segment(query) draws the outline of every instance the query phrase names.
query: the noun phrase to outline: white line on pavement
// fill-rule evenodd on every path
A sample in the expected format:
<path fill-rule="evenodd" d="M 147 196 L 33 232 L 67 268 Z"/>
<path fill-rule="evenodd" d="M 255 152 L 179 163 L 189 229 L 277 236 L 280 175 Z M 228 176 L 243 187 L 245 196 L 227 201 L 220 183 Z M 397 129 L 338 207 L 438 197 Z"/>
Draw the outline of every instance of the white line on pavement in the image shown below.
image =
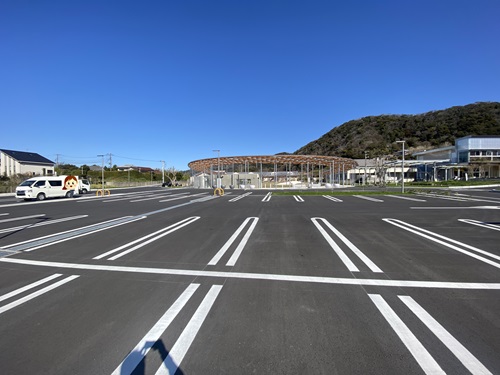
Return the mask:
<path fill-rule="evenodd" d="M 364 263 L 369 267 L 372 272 L 380 273 L 384 272 L 377 266 L 362 252 L 348 239 L 330 223 L 323 218 L 312 218 L 316 220 L 321 220 L 329 229 L 353 251 L 358 257 Z"/>
<path fill-rule="evenodd" d="M 143 267 L 134 267 L 86 264 L 42 261 L 6 257 L 0 258 L 0 262 L 6 263 L 46 267 L 57 268 L 63 268 L 93 271 L 138 273 L 198 277 L 206 277 L 236 279 L 261 280 L 291 282 L 313 283 L 339 285 L 370 286 L 409 288 L 455 289 L 462 290 L 500 290 L 500 283 L 481 283 L 459 282 L 424 281 L 408 280 L 376 279 L 342 278 L 277 274 L 268 274 L 214 271 L 181 269 L 167 269 Z"/>
<path fill-rule="evenodd" d="M 426 202 L 426 200 L 422 199 L 412 198 L 403 196 L 395 195 L 384 195 L 387 197 L 399 198 L 400 199 L 414 201 L 422 202 Z"/>
<path fill-rule="evenodd" d="M 254 220 L 253 221 L 252 225 L 247 232 L 246 236 L 248 235 L 244 243 L 241 241 L 238 247 L 239 248 L 241 247 L 240 253 L 247 241 L 249 236 L 253 230 L 258 220 L 258 217 L 249 217 L 244 221 L 236 231 L 228 240 L 212 259 L 210 261 L 207 265 L 216 265 L 217 263 L 227 251 L 239 235 L 250 220 Z M 233 266 L 237 258 L 237 256 L 233 264 L 225 264 Z M 231 260 L 234 256 L 234 253 L 231 258 Z"/>
<path fill-rule="evenodd" d="M 427 210 L 425 209 L 434 210 L 455 210 L 474 209 L 500 209 L 500 206 L 471 206 L 469 207 L 409 207 L 412 209 L 418 209 Z"/>
<path fill-rule="evenodd" d="M 360 195 L 353 195 L 353 196 L 358 198 L 363 199 L 370 201 L 377 202 L 383 202 L 383 200 L 378 199 L 366 196 Z"/>
<path fill-rule="evenodd" d="M 188 192 L 183 192 L 185 193 L 175 194 L 170 194 L 172 193 L 165 194 L 148 196 L 143 198 L 138 199 L 130 200 L 131 203 L 140 202 L 149 200 L 153 200 L 166 197 L 173 197 L 175 196 L 189 194 Z"/>
<path fill-rule="evenodd" d="M 55 283 L 48 286 L 19 299 L 1 307 L 0 308 L 0 314 L 5 312 L 26 302 L 52 290 L 62 285 L 79 277 L 79 275 L 72 275 Z"/>
<path fill-rule="evenodd" d="M 430 375 L 441 374 L 445 374 L 445 373 L 440 366 L 411 331 L 387 303 L 380 294 L 368 294 L 372 301 L 395 332 L 416 360 L 425 373 Z"/>
<path fill-rule="evenodd" d="M 155 375 L 174 375 L 180 365 L 209 312 L 222 288 L 222 285 L 213 285 L 194 314 L 192 318 L 189 322 L 172 348 L 161 366 L 158 370 Z"/>
<path fill-rule="evenodd" d="M 248 192 L 246 193 L 245 193 L 229 200 L 229 202 L 234 202 L 243 198 L 251 194 L 252 194 L 252 192 Z"/>
<path fill-rule="evenodd" d="M 25 229 L 29 229 L 42 226 L 56 224 L 62 222 L 79 219 L 81 218 L 88 217 L 88 215 L 79 215 L 77 216 L 69 217 L 52 220 L 30 224 L 14 227 L 4 229 L 0 230 L 0 233 L 6 233 Z M 2 248 L 6 248 L 8 246 L 6 246 Z"/>
<path fill-rule="evenodd" d="M 272 194 L 272 192 L 268 192 L 264 198 L 263 197 L 262 202 L 269 202 L 271 198 Z"/>
<path fill-rule="evenodd" d="M 59 277 L 63 275 L 61 274 L 57 274 L 57 273 L 32 283 L 1 296 L 0 297 L 0 302 L 4 300 L 8 299 L 14 296 L 22 293 L 54 279 Z"/>
<path fill-rule="evenodd" d="M 342 261 L 351 272 L 359 272 L 359 270 L 343 251 L 329 235 L 322 227 L 318 222 L 320 220 L 325 221 L 324 219 L 318 218 L 311 218 L 313 223 L 323 236 L 328 243 L 336 253 Z"/>
<path fill-rule="evenodd" d="M 391 219 L 385 218 L 381 220 L 418 235 L 457 251 L 491 265 L 497 268 L 500 268 L 500 264 L 471 252 L 451 244 L 455 244 L 468 249 L 495 259 L 500 260 L 500 256 L 488 252 L 463 243 L 427 230 L 396 219 Z"/>
<path fill-rule="evenodd" d="M 0 220 L 0 223 L 10 222 L 15 221 L 28 219 L 40 217 L 47 216 L 44 214 L 35 214 L 37 215 L 32 215 L 28 216 L 11 218 L 7 219 L 4 219 Z"/>
<path fill-rule="evenodd" d="M 174 303 L 150 330 L 139 342 L 118 367 L 113 371 L 112 375 L 127 375 L 131 374 L 168 327 L 186 304 L 200 285 L 201 284 L 190 284 Z"/>
<path fill-rule="evenodd" d="M 161 203 L 170 201 L 174 200 L 185 199 L 194 197 L 202 195 L 206 195 L 208 193 L 197 193 L 199 194 L 186 195 L 173 198 L 170 198 L 158 201 Z M 181 193 L 184 194 L 190 194 L 188 193 Z"/>
<path fill-rule="evenodd" d="M 304 202 L 304 200 L 301 196 L 295 195 L 293 196 L 297 202 Z"/>
<path fill-rule="evenodd" d="M 122 252 L 114 256 L 109 258 L 109 260 L 115 260 L 150 243 L 155 241 L 199 219 L 201 217 L 191 217 L 180 221 L 167 227 L 126 244 L 102 254 L 95 257 L 92 259 L 101 259 L 106 257 L 117 252 L 137 243 L 145 240 L 153 236 L 158 235 L 151 239 Z"/>
<path fill-rule="evenodd" d="M 438 322 L 413 299 L 409 296 L 398 296 L 406 305 L 443 343 L 462 363 L 473 375 L 493 375 L 490 371 L 475 357 Z"/>
<path fill-rule="evenodd" d="M 458 221 L 486 228 L 495 230 L 500 231 L 500 226 L 498 225 L 488 223 L 470 219 L 458 219 Z"/>
<path fill-rule="evenodd" d="M 326 195 L 323 195 L 323 197 L 332 201 L 337 202 L 344 202 L 341 199 L 334 197 Z"/>
<path fill-rule="evenodd" d="M 236 262 L 241 254 L 250 236 L 255 228 L 256 225 L 259 219 L 256 217 L 253 217 L 248 219 L 253 219 L 253 221 L 246 233 L 231 257 L 226 264 L 226 266 L 234 266 Z"/>
<path fill-rule="evenodd" d="M 34 244 L 38 243 L 42 240 L 46 240 L 48 241 L 40 245 L 25 249 L 22 250 L 27 251 L 31 251 L 54 244 L 62 242 L 108 229 L 133 222 L 139 220 L 143 219 L 147 216 L 143 216 L 141 217 L 127 217 L 116 219 L 111 220 L 96 224 L 94 224 L 84 227 L 61 232 L 44 236 L 34 239 L 24 241 L 2 247 L 0 249 L 7 249 L 16 247 L 20 245 L 27 244 L 33 242 Z M 68 236 L 59 240 L 50 241 L 50 238 L 66 235 L 67 234 Z M 116 224 L 112 224 L 112 222 L 118 221 L 129 218 L 130 220 L 120 222 Z M 103 227 L 95 230 L 91 230 L 92 227 L 97 227 L 102 225 L 106 225 Z M 72 232 L 80 234 L 71 235 Z"/>

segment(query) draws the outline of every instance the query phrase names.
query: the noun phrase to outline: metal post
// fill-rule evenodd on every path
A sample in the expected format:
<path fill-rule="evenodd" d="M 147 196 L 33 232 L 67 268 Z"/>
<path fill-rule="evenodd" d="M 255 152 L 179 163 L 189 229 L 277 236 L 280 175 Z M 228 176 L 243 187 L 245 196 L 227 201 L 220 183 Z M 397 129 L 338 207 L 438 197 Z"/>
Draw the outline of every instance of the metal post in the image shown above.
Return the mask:
<path fill-rule="evenodd" d="M 102 157 L 102 194 L 104 197 L 104 156 L 106 155 L 101 154 L 103 155 L 97 155 L 98 157 Z"/>
<path fill-rule="evenodd" d="M 402 143 L 402 176 L 401 193 L 405 194 L 404 193 L 404 172 L 405 154 L 405 141 L 403 140 L 401 141 L 395 141 L 398 143 Z"/>
<path fill-rule="evenodd" d="M 165 181 L 164 178 L 165 160 L 164 162 L 162 159 L 161 163 L 162 161 L 162 186 L 163 186 Z"/>

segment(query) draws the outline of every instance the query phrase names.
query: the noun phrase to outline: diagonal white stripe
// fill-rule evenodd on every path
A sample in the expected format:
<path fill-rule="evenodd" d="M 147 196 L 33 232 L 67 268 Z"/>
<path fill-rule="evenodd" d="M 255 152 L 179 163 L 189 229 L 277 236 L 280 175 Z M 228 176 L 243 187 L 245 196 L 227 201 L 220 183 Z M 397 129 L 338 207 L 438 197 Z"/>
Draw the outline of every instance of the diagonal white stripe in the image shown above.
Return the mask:
<path fill-rule="evenodd" d="M 409 296 L 398 296 L 418 318 L 438 337 L 471 373 L 475 375 L 492 375 L 492 373 L 457 340 L 439 323 L 413 299 Z"/>
<path fill-rule="evenodd" d="M 213 285 L 211 288 L 184 330 L 170 351 L 169 354 L 161 366 L 156 373 L 156 375 L 165 375 L 167 374 L 174 375 L 180 365 L 209 312 L 222 288 L 222 285 Z"/>
<path fill-rule="evenodd" d="M 379 310 L 395 332 L 419 364 L 426 374 L 446 374 L 439 365 L 425 348 L 405 324 L 380 295 L 373 294 L 369 294 L 369 296 L 375 305 Z"/>
<path fill-rule="evenodd" d="M 79 277 L 79 275 L 74 275 L 68 277 L 48 286 L 30 294 L 24 297 L 10 303 L 4 306 L 0 307 L 0 314 L 5 312 L 24 303 L 56 288 L 62 285 Z"/>
<path fill-rule="evenodd" d="M 201 284 L 190 284 L 174 303 L 150 330 L 139 342 L 116 369 L 113 371 L 112 375 L 128 375 L 132 373 L 137 366 L 143 359 L 156 342 L 186 304 L 200 285 Z"/>

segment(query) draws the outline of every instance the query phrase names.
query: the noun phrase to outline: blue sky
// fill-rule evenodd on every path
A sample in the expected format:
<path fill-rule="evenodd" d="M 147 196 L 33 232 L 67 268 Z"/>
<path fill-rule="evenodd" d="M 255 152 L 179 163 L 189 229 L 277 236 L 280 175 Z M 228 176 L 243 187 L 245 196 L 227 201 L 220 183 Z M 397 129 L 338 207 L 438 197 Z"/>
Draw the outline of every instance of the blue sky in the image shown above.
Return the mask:
<path fill-rule="evenodd" d="M 499 1 L 428 0 L 418 1 L 314 1 L 238 0 L 184 1 L 3 0 L 0 5 L 0 148 L 36 152 L 50 159 L 79 165 L 101 163 L 100 154 L 113 154 L 113 165 L 130 164 L 161 167 L 160 160 L 165 160 L 166 166 L 185 170 L 189 161 L 218 156 L 213 150 L 219 149 L 221 156 L 262 155 L 294 151 L 347 121 L 369 115 L 390 114 L 414 114 L 482 101 L 500 101 Z"/>

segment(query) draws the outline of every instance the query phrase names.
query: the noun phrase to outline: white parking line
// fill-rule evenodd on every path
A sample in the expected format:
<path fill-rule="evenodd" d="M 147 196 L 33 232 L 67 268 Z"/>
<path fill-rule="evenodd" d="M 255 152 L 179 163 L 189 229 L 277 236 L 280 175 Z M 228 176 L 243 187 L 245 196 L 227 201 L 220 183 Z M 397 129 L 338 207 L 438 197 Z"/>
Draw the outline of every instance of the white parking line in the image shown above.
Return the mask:
<path fill-rule="evenodd" d="M 34 218 L 43 217 L 47 215 L 45 214 L 38 214 L 36 215 L 32 215 L 20 217 L 5 219 L 0 220 L 0 223 L 10 222 L 14 221 L 23 220 Z"/>
<path fill-rule="evenodd" d="M 343 251 L 328 234 L 321 226 L 318 222 L 318 220 L 325 220 L 320 218 L 312 218 L 311 220 L 323 236 L 328 243 L 339 257 L 346 266 L 350 272 L 359 272 L 359 270 Z"/>
<path fill-rule="evenodd" d="M 482 375 L 493 374 L 475 357 L 457 340 L 438 322 L 413 299 L 409 296 L 398 296 L 406 305 L 438 338 L 459 360 L 473 375 Z"/>
<path fill-rule="evenodd" d="M 1 307 L 0 308 L 0 314 L 31 300 L 56 288 L 79 277 L 79 275 L 72 275 L 55 283 L 48 286 L 19 299 Z"/>
<path fill-rule="evenodd" d="M 422 199 L 412 198 L 403 196 L 395 195 L 384 195 L 387 197 L 397 198 L 405 200 L 415 201 L 420 202 L 426 202 L 426 200 Z"/>
<path fill-rule="evenodd" d="M 327 195 L 323 195 L 323 197 L 332 201 L 337 202 L 344 202 L 340 199 L 332 196 Z"/>
<path fill-rule="evenodd" d="M 55 224 L 67 221 L 69 221 L 84 218 L 89 216 L 87 215 L 79 215 L 77 216 L 69 217 L 41 222 L 40 222 L 33 224 L 28 224 L 20 226 L 8 228 L 0 230 L 0 233 L 5 233 L 22 230 L 27 229 L 35 228 L 37 227 Z M 7 246 L 5 247 L 1 247 L 3 248 L 7 248 Z"/>
<path fill-rule="evenodd" d="M 375 294 L 368 294 L 372 301 L 392 328 L 416 360 L 425 373 L 430 375 L 441 374 L 446 374 L 427 350 L 388 304 L 381 295 Z"/>
<path fill-rule="evenodd" d="M 31 251 L 58 243 L 94 233 L 139 220 L 144 219 L 146 216 L 140 217 L 127 217 L 111 220 L 96 224 L 94 224 L 84 227 L 61 232 L 40 237 L 0 247 L 0 249 L 10 249 L 26 251 Z"/>
<path fill-rule="evenodd" d="M 326 219 L 320 218 L 312 218 L 313 222 L 320 220 L 343 242 L 344 242 L 353 253 L 358 256 L 359 259 L 369 267 L 372 272 L 379 273 L 384 272 L 373 262 L 347 238 L 330 223 Z"/>
<path fill-rule="evenodd" d="M 126 244 L 97 256 L 91 259 L 101 259 L 133 245 L 144 240 L 141 244 L 134 246 L 129 249 L 122 252 L 114 256 L 109 258 L 109 260 L 115 260 L 146 245 L 155 241 L 183 227 L 192 223 L 201 217 L 191 217 L 180 221 L 167 227 L 145 236 Z M 146 241 L 145 240 L 151 237 L 154 237 Z"/>
<path fill-rule="evenodd" d="M 252 192 L 248 192 L 246 193 L 245 193 L 229 200 L 229 202 L 234 202 L 239 200 L 247 196 L 252 194 Z"/>
<path fill-rule="evenodd" d="M 382 200 L 366 196 L 360 195 L 353 195 L 353 196 L 358 198 L 363 199 L 370 201 L 377 202 L 385 202 Z"/>
<path fill-rule="evenodd" d="M 427 230 L 396 219 L 385 218 L 381 220 L 423 237 L 447 247 L 479 260 L 500 269 L 500 264 L 461 248 L 459 246 L 490 257 L 495 259 L 500 260 L 500 256 L 488 252 L 463 243 Z"/>
<path fill-rule="evenodd" d="M 222 288 L 222 285 L 213 285 L 207 294 L 191 319 L 170 351 L 167 357 L 164 361 L 162 365 L 157 371 L 155 375 L 174 375 L 180 365 L 209 312 Z"/>
<path fill-rule="evenodd" d="M 166 199 L 164 200 L 160 200 L 159 203 L 166 202 L 174 200 L 185 199 L 194 197 L 202 195 L 206 195 L 208 193 L 200 193 L 196 194 L 188 195 L 172 198 Z M 184 194 L 190 194 L 188 193 L 181 193 Z"/>
<path fill-rule="evenodd" d="M 248 222 L 252 220 L 252 224 L 247 231 L 244 237 L 239 244 L 237 248 L 229 260 L 226 264 L 226 266 L 234 266 L 242 251 L 255 227 L 259 219 L 256 217 L 249 217 L 244 221 L 236 231 L 210 261 L 207 265 L 216 265 L 246 226 Z"/>
<path fill-rule="evenodd" d="M 57 262 L 40 261 L 24 259 L 18 259 L 11 257 L 0 258 L 0 262 L 45 267 L 75 269 L 91 271 L 135 273 L 169 275 L 195 277 L 207 277 L 231 279 L 261 280 L 289 282 L 312 283 L 338 285 L 373 286 L 405 288 L 453 289 L 462 290 L 500 290 L 500 283 L 445 282 L 437 281 L 400 280 L 386 279 L 373 279 L 343 278 L 312 276 L 277 274 L 247 273 L 240 272 L 195 270 L 189 269 L 168 269 L 144 267 L 134 267 L 88 264 Z"/>
<path fill-rule="evenodd" d="M 131 374 L 137 366 L 144 358 L 150 350 L 186 304 L 198 288 L 200 284 L 190 284 L 186 289 L 143 338 L 139 342 L 118 367 L 113 371 L 112 375 L 127 375 Z"/>
<path fill-rule="evenodd" d="M 500 231 L 500 226 L 495 224 L 492 224 L 475 220 L 469 219 L 458 219 L 458 221 L 486 228 L 495 230 Z"/>
<path fill-rule="evenodd" d="M 4 300 L 8 299 L 38 286 L 52 280 L 61 276 L 63 275 L 61 274 L 57 274 L 57 273 L 40 280 L 28 285 L 15 290 L 4 295 L 0 296 L 0 302 Z"/>
<path fill-rule="evenodd" d="M 175 194 L 170 194 L 172 193 L 166 194 L 156 195 L 150 196 L 143 198 L 138 199 L 130 200 L 131 203 L 140 202 L 149 200 L 153 200 L 166 197 L 172 197 L 180 195 L 185 195 L 190 193 L 187 192 L 183 192 L 185 193 Z"/>

